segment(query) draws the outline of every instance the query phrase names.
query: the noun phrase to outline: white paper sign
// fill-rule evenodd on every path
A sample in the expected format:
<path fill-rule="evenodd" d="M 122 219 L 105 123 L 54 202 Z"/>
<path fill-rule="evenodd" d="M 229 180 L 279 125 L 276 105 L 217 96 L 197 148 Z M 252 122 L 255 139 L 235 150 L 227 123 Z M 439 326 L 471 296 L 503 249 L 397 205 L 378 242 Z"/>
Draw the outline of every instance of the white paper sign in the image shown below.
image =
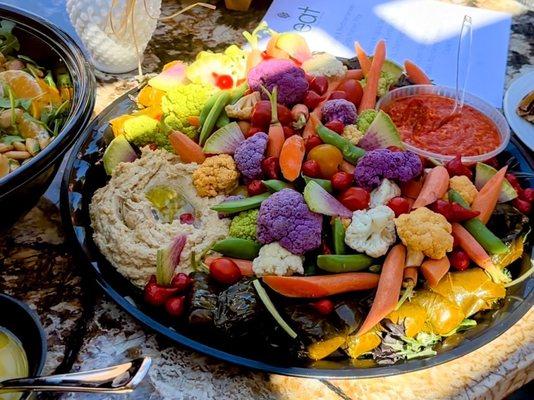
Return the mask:
<path fill-rule="evenodd" d="M 502 101 L 511 19 L 509 14 L 429 0 L 274 0 L 264 19 L 276 31 L 297 31 L 306 37 L 313 51 L 325 51 L 343 57 L 355 56 L 354 41 L 358 41 L 368 53 L 372 53 L 377 40 L 384 38 L 387 44 L 387 58 L 400 63 L 409 59 L 420 65 L 436 84 L 454 86 L 456 73 L 456 53 L 464 14 L 472 17 L 473 37 L 471 51 L 470 70 L 467 83 L 467 91 L 479 96 L 498 107 L 502 107 Z"/>

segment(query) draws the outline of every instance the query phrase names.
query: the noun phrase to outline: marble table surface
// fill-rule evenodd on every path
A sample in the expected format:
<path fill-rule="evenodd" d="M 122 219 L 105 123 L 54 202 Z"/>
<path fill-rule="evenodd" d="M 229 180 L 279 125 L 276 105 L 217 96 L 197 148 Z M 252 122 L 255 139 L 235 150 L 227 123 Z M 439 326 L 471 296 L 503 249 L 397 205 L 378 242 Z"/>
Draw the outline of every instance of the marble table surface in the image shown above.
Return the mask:
<path fill-rule="evenodd" d="M 135 392 L 124 397 L 131 399 L 332 399 L 500 399 L 529 382 L 534 376 L 534 313 L 531 309 L 520 321 L 500 337 L 469 355 L 430 369 L 393 377 L 343 381 L 329 381 L 286 377 L 247 370 L 196 353 L 172 343 L 141 326 L 102 294 L 71 256 L 62 229 L 57 207 L 58 179 L 34 209 L 8 232 L 0 237 L 0 290 L 24 300 L 39 313 L 48 337 L 48 357 L 44 373 L 63 372 L 102 367 L 142 355 L 153 356 L 154 365 L 147 378 Z M 159 25 L 148 47 L 143 65 L 146 72 L 158 71 L 163 64 L 177 58 L 190 61 L 201 48 L 220 50 L 230 43 L 242 41 L 241 30 L 249 30 L 258 23 L 269 5 L 268 1 L 254 0 L 253 9 L 245 13 L 230 12 L 221 7 L 214 12 L 198 9 L 164 24 Z M 514 13 L 508 60 L 507 82 L 534 65 L 534 12 L 527 13 L 513 0 L 487 0 L 465 1 L 456 0 L 451 2 L 510 11 Z M 98 84 L 96 114 L 116 97 L 136 85 L 133 75 L 105 75 L 97 72 Z M 72 394 L 60 396 L 65 399 L 106 399 L 119 397 Z M 163 1 L 163 14 L 170 14 L 181 6 L 178 1 Z M 64 1 L 50 0 L 52 7 L 63 7 Z M 20 1 L 31 4 L 34 0 L 13 0 L 16 5 Z M 57 395 L 41 395 L 40 398 L 57 398 Z M 50 9 L 60 15 L 63 9 Z"/>

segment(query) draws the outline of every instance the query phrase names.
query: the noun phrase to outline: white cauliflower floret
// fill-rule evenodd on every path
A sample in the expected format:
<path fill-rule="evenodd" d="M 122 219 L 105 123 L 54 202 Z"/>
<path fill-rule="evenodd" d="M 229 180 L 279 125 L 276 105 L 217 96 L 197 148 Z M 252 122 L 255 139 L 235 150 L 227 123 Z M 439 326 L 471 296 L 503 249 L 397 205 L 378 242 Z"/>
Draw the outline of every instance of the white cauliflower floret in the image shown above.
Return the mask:
<path fill-rule="evenodd" d="M 328 53 L 315 53 L 311 58 L 307 60 L 302 63 L 301 68 L 307 73 L 314 76 L 337 77 L 341 77 L 345 75 L 347 70 L 343 63 L 334 56 Z"/>
<path fill-rule="evenodd" d="M 352 221 L 346 231 L 345 238 L 345 243 L 351 248 L 359 252 L 364 252 L 371 257 L 377 258 L 387 253 L 389 246 L 393 244 L 396 239 L 394 218 L 395 214 L 390 208 L 384 205 L 380 205 L 376 207 L 368 210 L 358 210 L 353 213 Z"/>
<path fill-rule="evenodd" d="M 253 261 L 253 265 L 252 269 L 256 276 L 270 275 L 289 276 L 295 273 L 300 274 L 304 274 L 303 263 L 304 257 L 293 254 L 280 245 L 278 241 L 262 246 L 257 257 Z"/>
<path fill-rule="evenodd" d="M 380 205 L 385 205 L 392 199 L 401 195 L 401 190 L 399 186 L 387 179 L 383 179 L 383 180 L 380 186 L 373 190 L 370 195 L 370 208 L 374 208 Z"/>

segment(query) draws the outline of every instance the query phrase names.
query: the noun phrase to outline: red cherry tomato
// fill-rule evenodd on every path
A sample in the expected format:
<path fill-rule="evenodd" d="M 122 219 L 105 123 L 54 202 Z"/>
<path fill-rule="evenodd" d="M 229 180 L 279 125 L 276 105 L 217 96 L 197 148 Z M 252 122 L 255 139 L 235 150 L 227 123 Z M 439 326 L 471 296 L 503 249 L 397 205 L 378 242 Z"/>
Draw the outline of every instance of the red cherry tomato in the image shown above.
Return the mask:
<path fill-rule="evenodd" d="M 290 125 L 293 121 L 293 117 L 290 110 L 286 106 L 278 104 L 277 107 L 278 119 L 281 124 L 285 126 L 286 125 Z"/>
<path fill-rule="evenodd" d="M 303 104 L 307 106 L 310 111 L 314 109 L 320 104 L 323 99 L 320 95 L 315 92 L 311 90 L 308 90 L 305 95 L 303 100 Z"/>
<path fill-rule="evenodd" d="M 515 190 L 519 192 L 521 191 L 521 186 L 519 181 L 517 177 L 512 173 L 507 173 L 505 176 L 505 177 Z"/>
<path fill-rule="evenodd" d="M 253 196 L 261 194 L 266 192 L 268 190 L 267 189 L 261 180 L 252 180 L 247 184 L 246 189 L 247 187 L 247 192 L 249 196 Z"/>
<path fill-rule="evenodd" d="M 279 162 L 277 157 L 272 157 L 272 156 L 266 158 L 262 160 L 261 165 L 262 170 L 265 175 L 266 176 L 270 179 L 278 179 L 278 178 L 280 174 L 280 169 Z"/>
<path fill-rule="evenodd" d="M 309 137 L 306 139 L 305 148 L 306 146 L 306 153 L 307 153 L 312 149 L 317 146 L 323 144 L 323 142 L 318 135 L 314 135 Z"/>
<path fill-rule="evenodd" d="M 288 138 L 296 134 L 295 130 L 291 127 L 286 125 L 287 126 L 283 126 L 284 137 L 287 139 Z"/>
<path fill-rule="evenodd" d="M 251 116 L 251 124 L 256 127 L 263 128 L 263 129 L 269 125 L 271 120 L 271 106 L 269 100 L 260 100 L 254 105 L 253 110 Z"/>
<path fill-rule="evenodd" d="M 322 76 L 317 76 L 312 79 L 309 83 L 310 84 L 309 88 L 318 94 L 322 96 L 327 90 L 328 88 L 328 80 L 326 77 Z"/>
<path fill-rule="evenodd" d="M 349 188 L 352 184 L 354 180 L 354 178 L 353 174 L 350 174 L 346 172 L 340 171 L 341 172 L 336 172 L 331 178 L 331 183 L 333 188 L 338 191 L 343 191 Z"/>
<path fill-rule="evenodd" d="M 168 314 L 173 317 L 179 317 L 184 313 L 185 309 L 185 296 L 179 296 L 177 297 L 173 297 L 169 299 L 165 302 L 165 308 Z"/>
<path fill-rule="evenodd" d="M 321 177 L 321 170 L 319 164 L 316 160 L 308 160 L 303 163 L 301 170 L 304 175 L 313 178 L 317 178 Z"/>
<path fill-rule="evenodd" d="M 337 120 L 333 120 L 325 124 L 326 127 L 331 130 L 341 135 L 343 132 L 345 126 L 344 125 L 341 121 Z"/>
<path fill-rule="evenodd" d="M 469 257 L 468 256 L 463 250 L 459 249 L 455 249 L 448 255 L 450 262 L 451 266 L 455 269 L 459 271 L 463 271 L 467 269 L 469 267 L 470 261 Z"/>
<path fill-rule="evenodd" d="M 363 90 L 360 82 L 354 79 L 348 79 L 339 85 L 337 89 L 342 91 L 346 93 L 346 99 L 351 102 L 358 107 L 360 103 L 363 94 Z"/>
<path fill-rule="evenodd" d="M 322 315 L 327 315 L 333 312 L 334 310 L 334 303 L 329 299 L 323 299 L 310 303 L 312 307 L 318 312 Z"/>
<path fill-rule="evenodd" d="M 347 99 L 347 96 L 345 92 L 340 90 L 336 90 L 332 92 L 329 97 L 329 100 L 336 99 Z"/>
<path fill-rule="evenodd" d="M 469 167 L 462 163 L 461 156 L 460 154 L 457 154 L 454 159 L 450 160 L 446 162 L 445 166 L 450 176 L 459 176 L 464 175 L 471 179 L 473 174 Z"/>
<path fill-rule="evenodd" d="M 178 274 L 174 276 L 171 282 L 171 286 L 176 288 L 181 292 L 187 289 L 188 289 L 192 282 L 192 280 L 187 274 L 183 273 L 178 273 Z"/>
<path fill-rule="evenodd" d="M 370 194 L 365 189 L 357 187 L 351 187 L 340 194 L 338 200 L 346 207 L 350 210 L 353 211 L 365 209 L 368 207 L 370 199 Z"/>
<path fill-rule="evenodd" d="M 521 199 L 530 202 L 528 203 L 533 203 L 534 201 L 534 188 L 527 188 L 521 191 Z"/>
<path fill-rule="evenodd" d="M 395 218 L 402 214 L 409 213 L 411 208 L 411 206 L 410 201 L 405 198 L 401 197 L 396 197 L 392 199 L 387 203 L 387 206 L 393 210 L 395 214 Z"/>
<path fill-rule="evenodd" d="M 178 292 L 178 288 L 171 287 L 161 286 L 157 284 L 156 278 L 153 274 L 149 280 L 144 289 L 144 300 L 148 303 L 155 306 L 160 306 L 164 304 L 167 300 Z"/>
<path fill-rule="evenodd" d="M 236 263 L 229 259 L 225 258 L 217 258 L 211 262 L 210 267 L 209 265 L 210 274 L 217 282 L 228 285 L 232 285 L 241 279 L 242 275 L 240 270 L 236 264 Z"/>
<path fill-rule="evenodd" d="M 515 208 L 516 208 L 522 213 L 526 215 L 530 214 L 532 210 L 532 205 L 530 202 L 523 200 L 519 198 L 517 198 L 513 200 L 513 204 Z"/>

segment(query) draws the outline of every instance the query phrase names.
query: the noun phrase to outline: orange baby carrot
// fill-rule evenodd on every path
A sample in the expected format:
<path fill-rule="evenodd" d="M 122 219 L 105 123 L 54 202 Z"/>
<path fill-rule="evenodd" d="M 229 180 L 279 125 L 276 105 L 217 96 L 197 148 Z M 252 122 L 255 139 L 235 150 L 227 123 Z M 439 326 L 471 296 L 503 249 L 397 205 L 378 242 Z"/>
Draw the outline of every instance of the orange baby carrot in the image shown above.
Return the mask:
<path fill-rule="evenodd" d="M 285 140 L 285 137 L 282 125 L 281 124 L 278 119 L 277 104 L 277 98 L 278 90 L 276 85 L 271 92 L 273 93 L 269 93 L 268 90 L 263 87 L 262 88 L 267 95 L 271 103 L 271 121 L 268 132 L 268 141 L 267 146 L 266 153 L 268 157 L 279 157 L 281 150 Z"/>
<path fill-rule="evenodd" d="M 409 80 L 414 84 L 432 84 L 432 82 L 419 66 L 407 59 L 404 63 L 406 74 Z"/>
<path fill-rule="evenodd" d="M 355 49 L 356 55 L 360 64 L 361 69 L 364 76 L 367 76 L 371 68 L 371 62 L 363 49 L 360 45 L 359 42 L 355 42 Z"/>
<path fill-rule="evenodd" d="M 494 210 L 500 194 L 507 170 L 507 165 L 498 171 L 495 175 L 493 175 L 481 189 L 476 196 L 472 204 L 471 209 L 474 211 L 480 211 L 478 218 L 486 225 Z"/>
<path fill-rule="evenodd" d="M 206 158 L 203 152 L 201 147 L 194 141 L 186 135 L 178 131 L 174 131 L 168 135 L 169 140 L 175 152 L 180 158 L 184 163 L 190 163 L 195 162 L 199 164 L 203 162 Z"/>
<path fill-rule="evenodd" d="M 348 292 L 372 289 L 376 287 L 380 277 L 376 274 L 364 272 L 349 272 L 329 275 L 305 276 L 300 277 L 294 276 L 264 276 L 263 280 L 271 289 L 284 296 L 298 298 L 319 298 Z"/>
<path fill-rule="evenodd" d="M 430 259 L 425 260 L 421 266 L 421 271 L 423 275 L 429 284 L 430 287 L 435 287 L 444 276 L 449 271 L 450 265 L 449 258 L 446 256 L 438 260 Z"/>
<path fill-rule="evenodd" d="M 279 158 L 279 163 L 281 171 L 285 179 L 291 182 L 298 178 L 300 174 L 302 163 L 305 153 L 305 145 L 304 140 L 301 136 L 293 135 L 286 139 L 282 147 Z"/>
<path fill-rule="evenodd" d="M 447 191 L 449 184 L 449 175 L 447 169 L 442 166 L 436 166 L 426 175 L 420 192 L 412 207 L 413 209 L 426 206 L 441 198 Z"/>
<path fill-rule="evenodd" d="M 385 317 L 394 310 L 398 302 L 403 279 L 406 253 L 406 248 L 401 244 L 397 244 L 391 248 L 384 261 L 376 293 L 370 310 L 366 318 L 359 329 L 357 335 L 361 335 L 367 332 L 377 324 Z"/>
<path fill-rule="evenodd" d="M 376 100 L 378 89 L 378 83 L 380 76 L 382 67 L 384 63 L 386 55 L 386 46 L 384 40 L 380 40 L 376 46 L 375 51 L 367 77 L 367 81 L 363 91 L 363 95 L 360 103 L 359 112 L 369 109 L 374 109 L 376 104 Z"/>

